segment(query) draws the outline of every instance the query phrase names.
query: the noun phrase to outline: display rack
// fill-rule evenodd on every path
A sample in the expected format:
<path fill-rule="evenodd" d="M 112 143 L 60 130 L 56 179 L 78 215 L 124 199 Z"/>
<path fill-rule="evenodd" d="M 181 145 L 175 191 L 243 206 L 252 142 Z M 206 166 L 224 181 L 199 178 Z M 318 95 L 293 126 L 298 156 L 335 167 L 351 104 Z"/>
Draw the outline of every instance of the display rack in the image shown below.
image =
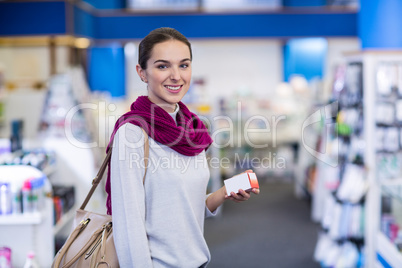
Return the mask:
<path fill-rule="evenodd" d="M 29 251 L 34 250 L 38 263 L 43 267 L 50 267 L 55 253 L 55 243 L 52 231 L 53 227 L 53 201 L 50 194 L 45 196 L 43 208 L 39 211 L 19 214 L 0 215 L 0 241 L 2 246 L 6 246 L 11 249 L 12 257 L 12 263 L 13 267 L 23 267 L 26 257 L 26 255 Z M 6 179 L 20 179 L 22 175 L 27 178 L 32 177 L 43 176 L 42 172 L 35 168 L 30 166 L 14 165 L 16 166 L 0 166 L 3 175 L 8 174 Z M 12 173 L 16 177 L 11 177 Z"/>
<path fill-rule="evenodd" d="M 379 267 L 402 267 L 402 255 L 396 248 L 394 244 L 390 242 L 389 238 L 384 235 L 383 233 L 379 232 L 376 234 L 377 252 L 377 259 L 381 266 Z"/>
<path fill-rule="evenodd" d="M 318 167 L 312 212 L 314 219 L 320 221 L 323 230 L 319 237 L 316 249 L 315 258 L 324 267 L 338 266 L 342 263 L 341 267 L 364 267 L 362 262 L 364 239 L 364 227 L 363 221 L 366 208 L 365 195 L 367 189 L 364 154 L 360 145 L 363 143 L 365 130 L 363 122 L 364 112 L 362 75 L 363 69 L 361 62 L 353 60 L 339 67 L 330 102 L 325 108 L 324 116 L 321 120 L 325 123 L 317 150 Z"/>
<path fill-rule="evenodd" d="M 46 165 L 42 170 L 26 165 L 0 165 L 0 174 L 2 174 L 2 179 L 13 180 L 13 176 L 5 176 L 5 169 L 12 175 L 28 170 L 25 177 L 18 176 L 18 180 L 25 178 L 46 176 L 49 182 L 48 187 L 50 190 L 46 192 L 45 205 L 40 211 L 27 213 L 3 215 L 0 215 L 0 246 L 5 246 L 11 248 L 12 252 L 12 259 L 13 267 L 23 267 L 27 252 L 33 250 L 36 254 L 37 262 L 43 267 L 50 267 L 54 257 L 55 252 L 58 247 L 58 241 L 65 239 L 70 232 L 77 207 L 74 196 L 70 195 L 63 197 L 59 196 L 57 200 L 61 199 L 62 209 L 56 213 L 57 203 L 55 202 L 57 193 L 56 189 L 64 188 L 68 189 L 74 186 L 84 188 L 76 191 L 80 200 L 84 199 L 83 195 L 87 188 L 90 188 L 90 181 L 81 181 L 82 177 L 76 174 L 78 169 L 75 160 L 81 163 L 93 162 L 92 153 L 89 151 L 81 152 L 79 157 L 71 157 L 78 153 L 71 152 L 71 146 L 66 142 L 58 140 L 53 143 L 49 139 L 45 146 L 51 147 L 57 156 L 57 161 L 52 161 L 52 164 Z M 88 174 L 89 179 L 94 171 L 93 166 L 85 168 L 92 174 Z M 96 200 L 98 207 L 104 203 L 99 200 L 99 193 L 94 195 L 98 197 Z M 75 161 L 70 161 L 66 164 L 65 157 L 67 156 Z M 73 165 L 74 171 L 70 166 Z"/>
<path fill-rule="evenodd" d="M 370 187 L 367 195 L 366 232 L 366 251 L 367 267 L 402 267 L 402 255 L 388 237 L 383 234 L 381 230 L 381 216 L 382 196 L 388 194 L 382 186 L 393 187 L 398 187 L 402 186 L 397 174 L 390 174 L 385 179 L 379 159 L 380 154 L 386 154 L 395 155 L 401 152 L 401 139 L 400 124 L 389 118 L 397 118 L 397 107 L 394 103 L 402 97 L 397 91 L 402 90 L 401 75 L 400 69 L 402 64 L 402 53 L 398 52 L 365 52 L 358 56 L 364 66 L 364 90 L 365 118 L 364 122 L 366 130 L 365 145 L 366 143 L 365 156 L 368 172 L 367 177 Z M 396 142 L 392 138 L 390 134 L 383 136 L 380 133 L 383 127 L 390 133 L 393 127 L 398 131 Z M 386 102 L 393 108 L 389 115 L 385 112 L 385 118 L 381 118 L 384 114 L 382 105 Z M 384 66 L 388 66 L 392 69 L 384 72 Z M 385 250 L 385 245 L 395 250 Z M 398 167 L 396 171 L 400 174 L 402 170 Z M 390 148 L 391 145 L 396 145 L 396 148 Z M 388 93 L 382 91 L 388 89 Z"/>
<path fill-rule="evenodd" d="M 44 212 L 35 212 L 33 213 L 17 215 L 10 214 L 12 215 L 1 215 L 0 218 L 0 225 L 30 225 L 39 224 L 43 222 L 45 215 L 44 217 Z"/>
<path fill-rule="evenodd" d="M 335 140 L 338 144 L 339 153 L 338 158 L 340 164 L 344 159 L 345 151 L 347 156 L 347 161 L 350 161 L 350 155 L 356 155 L 356 150 L 360 152 L 359 165 L 365 169 L 359 177 L 364 177 L 364 183 L 358 183 L 354 180 L 355 188 L 361 187 L 365 194 L 363 200 L 364 204 L 364 236 L 362 242 L 364 242 L 364 262 L 359 264 L 367 268 L 382 267 L 402 267 L 402 253 L 400 252 L 402 243 L 402 217 L 401 213 L 402 201 L 402 108 L 400 104 L 402 99 L 402 52 L 395 52 L 367 51 L 346 55 L 346 66 L 361 65 L 361 74 L 345 69 L 344 78 L 354 81 L 361 81 L 361 91 L 363 96 L 356 95 L 357 99 L 361 98 L 361 105 L 353 105 L 349 108 L 342 106 L 342 92 L 338 95 L 339 109 L 337 121 L 338 136 Z M 341 110 L 352 108 L 361 107 L 361 117 L 351 116 L 342 119 Z M 356 127 L 361 129 L 361 140 L 352 144 L 350 136 L 346 147 L 341 135 L 348 136 L 353 135 Z M 341 184 L 345 170 L 338 168 L 339 174 L 332 177 L 339 179 Z M 351 88 L 346 84 L 340 87 L 347 91 Z M 338 79 L 335 84 L 339 86 L 344 81 Z M 317 218 L 326 217 L 320 214 Z"/>
<path fill-rule="evenodd" d="M 221 99 L 216 105 L 217 109 L 214 121 L 215 132 L 213 138 L 219 149 L 219 156 L 232 164 L 228 165 L 222 165 L 221 172 L 223 179 L 229 178 L 248 169 L 254 169 L 259 178 L 276 178 L 280 177 L 293 178 L 295 170 L 293 145 L 300 143 L 300 137 L 299 133 L 302 123 L 302 119 L 305 107 L 301 105 L 297 105 L 298 115 L 289 111 L 283 111 L 274 107 L 270 107 L 270 100 L 258 98 L 253 96 L 240 97 L 230 100 Z"/>

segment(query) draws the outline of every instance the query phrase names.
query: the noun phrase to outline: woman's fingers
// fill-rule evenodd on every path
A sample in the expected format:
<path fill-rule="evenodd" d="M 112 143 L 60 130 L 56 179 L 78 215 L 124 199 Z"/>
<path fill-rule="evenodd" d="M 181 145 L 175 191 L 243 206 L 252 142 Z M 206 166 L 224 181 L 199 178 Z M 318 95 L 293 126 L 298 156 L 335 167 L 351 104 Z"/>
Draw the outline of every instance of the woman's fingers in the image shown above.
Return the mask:
<path fill-rule="evenodd" d="M 240 203 L 240 201 L 236 199 L 232 196 L 230 196 L 226 195 L 225 198 L 226 199 L 231 200 L 237 203 Z"/>
<path fill-rule="evenodd" d="M 253 188 L 252 191 L 253 193 L 258 195 L 260 192 L 260 190 L 256 188 Z"/>
<path fill-rule="evenodd" d="M 238 193 L 232 192 L 230 193 L 230 197 L 229 195 L 225 195 L 225 199 L 229 199 L 234 201 L 237 203 L 244 201 L 246 201 L 251 197 L 250 193 L 247 192 L 242 189 L 239 189 Z M 252 191 L 255 194 L 259 194 L 259 189 L 253 188 Z"/>
<path fill-rule="evenodd" d="M 241 189 L 239 190 L 239 194 L 243 200 L 248 200 L 250 198 L 250 194 L 245 191 Z"/>
<path fill-rule="evenodd" d="M 236 193 L 232 192 L 231 195 L 233 198 L 239 201 L 245 201 L 249 199 L 250 198 L 250 194 L 249 194 L 243 190 L 241 189 L 240 188 L 238 193 Z"/>

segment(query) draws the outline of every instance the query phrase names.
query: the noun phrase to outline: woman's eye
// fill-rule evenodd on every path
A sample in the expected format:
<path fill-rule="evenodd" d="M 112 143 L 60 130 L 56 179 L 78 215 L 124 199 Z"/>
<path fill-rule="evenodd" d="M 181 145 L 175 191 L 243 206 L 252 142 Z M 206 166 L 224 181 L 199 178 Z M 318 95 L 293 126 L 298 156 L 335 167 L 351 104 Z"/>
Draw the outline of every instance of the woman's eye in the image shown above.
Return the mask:
<path fill-rule="evenodd" d="M 160 65 L 156 67 L 159 69 L 164 69 L 168 67 L 165 65 Z"/>
<path fill-rule="evenodd" d="M 190 65 L 188 64 L 183 64 L 179 66 L 182 68 L 186 68 Z"/>

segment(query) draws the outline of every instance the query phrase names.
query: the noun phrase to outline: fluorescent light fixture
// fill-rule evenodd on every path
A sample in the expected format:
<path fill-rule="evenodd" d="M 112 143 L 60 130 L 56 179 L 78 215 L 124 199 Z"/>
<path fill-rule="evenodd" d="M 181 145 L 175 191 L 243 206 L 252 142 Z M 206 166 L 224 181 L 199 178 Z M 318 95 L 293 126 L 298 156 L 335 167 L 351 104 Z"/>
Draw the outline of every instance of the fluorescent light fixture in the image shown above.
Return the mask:
<path fill-rule="evenodd" d="M 87 38 L 76 38 L 74 41 L 74 45 L 76 48 L 85 49 L 89 47 L 90 45 L 90 40 Z"/>

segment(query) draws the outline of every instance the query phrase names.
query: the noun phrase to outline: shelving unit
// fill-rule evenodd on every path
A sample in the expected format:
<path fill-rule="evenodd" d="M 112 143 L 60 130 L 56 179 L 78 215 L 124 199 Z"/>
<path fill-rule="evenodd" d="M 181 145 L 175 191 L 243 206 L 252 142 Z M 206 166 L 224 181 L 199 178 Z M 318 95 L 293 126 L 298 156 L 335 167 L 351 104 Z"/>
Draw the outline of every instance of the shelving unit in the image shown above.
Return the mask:
<path fill-rule="evenodd" d="M 362 67 L 361 76 L 362 81 L 361 89 L 363 94 L 361 106 L 362 110 L 362 132 L 360 146 L 344 146 L 343 142 L 338 143 L 340 151 L 345 151 L 349 154 L 358 147 L 362 152 L 360 163 L 364 169 L 364 184 L 367 189 L 364 199 L 365 214 L 364 219 L 364 267 L 370 268 L 379 267 L 402 267 L 402 254 L 394 242 L 402 237 L 402 218 L 400 214 L 402 198 L 402 118 L 401 111 L 402 107 L 398 107 L 398 103 L 402 100 L 402 52 L 395 52 L 366 51 L 346 56 L 347 66 L 358 63 Z M 347 122 L 341 126 L 338 120 L 338 128 L 351 128 L 353 133 L 354 125 Z M 345 77 L 349 76 L 353 80 L 360 80 L 356 75 L 346 69 Z M 344 161 L 341 152 L 338 159 Z M 342 179 L 342 169 L 338 177 Z M 338 101 L 342 103 L 342 95 Z"/>
<path fill-rule="evenodd" d="M 367 189 L 364 152 L 361 145 L 364 141 L 365 126 L 362 121 L 365 115 L 363 98 L 364 94 L 362 79 L 364 64 L 354 58 L 338 67 L 332 93 L 332 98 L 329 103 L 322 108 L 321 121 L 323 126 L 317 149 L 317 172 L 315 178 L 316 183 L 313 198 L 312 216 L 314 220 L 321 222 L 322 230 L 316 248 L 315 259 L 321 263 L 323 267 L 336 267 L 341 263 L 341 267 L 364 267 L 362 261 L 363 249 L 365 242 L 365 227 L 362 223 L 367 206 L 365 199 L 365 194 Z M 343 252 L 349 252 L 347 258 Z"/>
<path fill-rule="evenodd" d="M 84 192 L 89 185 L 91 176 L 88 173 L 88 181 L 84 181 L 80 182 L 81 177 L 75 173 L 78 168 L 73 160 L 66 164 L 64 157 L 80 161 L 83 159 L 76 157 L 71 157 L 71 144 L 69 147 L 67 142 L 55 141 L 52 143 L 48 138 L 44 147 L 39 152 L 49 152 L 45 154 L 50 158 L 39 167 L 43 169 L 40 170 L 31 166 L 19 165 L 0 165 L 1 180 L 5 180 L 6 182 L 17 181 L 21 182 L 31 177 L 38 178 L 46 176 L 49 183 L 46 188 L 45 203 L 44 207 L 38 212 L 4 215 L 0 215 L 0 246 L 5 246 L 11 248 L 12 252 L 12 262 L 14 267 L 22 267 L 26 258 L 27 252 L 33 250 L 36 254 L 37 261 L 43 267 L 50 267 L 54 257 L 57 241 L 61 241 L 60 238 L 65 238 L 70 231 L 77 206 L 77 204 L 65 212 L 66 205 L 62 205 L 62 210 L 55 210 L 56 206 L 54 195 L 51 194 L 51 187 L 55 185 L 63 186 L 80 185 Z M 81 157 L 88 158 L 89 162 L 93 161 L 92 152 L 86 151 L 80 153 Z M 22 156 L 22 152 L 12 154 L 14 158 Z M 94 172 L 93 167 L 87 167 L 88 172 Z M 56 215 L 62 215 L 55 224 Z M 76 191 L 79 195 L 82 191 Z M 71 164 L 75 169 L 73 172 Z M 88 163 L 86 160 L 81 163 Z M 81 196 L 79 200 L 84 200 Z M 98 200 L 101 205 L 103 203 Z"/>
<path fill-rule="evenodd" d="M 54 258 L 56 246 L 55 243 L 55 238 L 59 236 L 63 237 L 70 232 L 77 207 L 77 204 L 62 215 L 62 217 L 55 223 L 55 213 L 53 196 L 46 193 L 44 208 L 37 212 L 5 215 L 0 215 L 0 246 L 6 246 L 12 249 L 12 259 L 13 267 L 22 267 L 26 258 L 26 253 L 31 250 L 35 252 L 38 263 L 43 267 L 50 267 Z M 21 173 L 21 170 L 26 170 L 27 178 L 31 176 L 40 176 L 37 174 L 47 174 L 51 177 L 60 177 L 59 173 L 54 165 L 48 166 L 42 171 L 30 166 L 17 165 L 13 166 L 0 166 L 8 169 L 7 173 L 10 173 L 10 168 L 17 170 Z M 61 180 L 66 180 L 66 177 L 62 177 L 60 180 L 54 179 L 56 183 Z M 65 171 L 65 166 L 61 167 L 59 162 L 58 167 Z M 48 181 L 53 184 L 52 178 Z M 6 174 L 0 170 L 0 174 Z M 73 179 L 70 175 L 68 179 Z"/>
<path fill-rule="evenodd" d="M 4 225 L 2 226 L 9 225 L 34 225 L 42 223 L 44 219 L 44 212 L 33 212 L 35 213 L 31 213 L 16 215 L 13 214 L 9 215 L 1 215 L 0 218 L 0 225 Z"/>
<path fill-rule="evenodd" d="M 395 101 L 401 97 L 394 91 L 398 90 L 402 90 L 401 77 L 397 78 L 392 76 L 386 77 L 380 77 L 380 67 L 388 64 L 393 65 L 402 64 L 402 53 L 398 52 L 365 52 L 358 56 L 364 66 L 363 81 L 365 94 L 364 98 L 365 110 L 365 141 L 366 147 L 365 152 L 366 166 L 368 170 L 367 179 L 369 183 L 369 189 L 366 201 L 367 206 L 366 215 L 366 253 L 367 267 L 390 267 L 401 267 L 402 263 L 398 261 L 402 256 L 390 239 L 381 232 L 380 224 L 381 220 L 381 196 L 387 193 L 383 187 L 390 187 L 394 189 L 402 186 L 402 181 L 395 177 L 381 178 L 383 176 L 378 158 L 379 154 L 384 153 L 383 150 L 378 150 L 380 144 L 383 142 L 378 135 L 379 129 L 386 128 L 397 127 L 399 132 L 398 144 L 398 148 L 393 152 L 388 149 L 387 154 L 396 154 L 402 150 L 400 139 L 401 131 L 399 124 L 387 124 L 385 125 L 378 121 L 379 114 L 381 113 L 378 108 L 385 100 L 390 101 L 390 105 L 395 105 Z M 385 98 L 379 94 L 380 90 L 380 78 L 388 83 L 390 94 Z M 391 116 L 396 118 L 396 106 L 394 112 Z M 385 140 L 384 143 L 394 143 L 389 140 Z"/>
<path fill-rule="evenodd" d="M 296 166 L 293 163 L 294 153 L 290 147 L 300 141 L 299 133 L 302 123 L 302 117 L 306 108 L 302 104 L 297 107 L 298 114 L 289 112 L 278 111 L 277 108 L 268 108 L 270 101 L 267 99 L 258 99 L 252 96 L 239 98 L 238 101 L 225 100 L 223 99 L 216 104 L 215 118 L 213 122 L 215 129 L 224 131 L 217 131 L 213 137 L 218 151 L 215 155 L 221 158 L 225 158 L 232 164 L 228 165 L 221 164 L 221 175 L 223 179 L 229 178 L 248 169 L 253 169 L 259 178 L 275 177 L 284 176 L 291 178 L 294 174 Z"/>
<path fill-rule="evenodd" d="M 1 245 L 11 248 L 12 252 L 12 261 L 13 267 L 23 267 L 28 252 L 34 250 L 38 262 L 43 267 L 50 267 L 54 257 L 55 251 L 55 242 L 52 233 L 54 219 L 53 202 L 52 196 L 46 196 L 44 202 L 44 206 L 41 210 L 37 212 L 18 214 L 4 215 L 0 215 L 0 239 Z M 41 176 L 44 174 L 37 169 L 29 166 L 15 166 L 3 166 L 2 174 L 14 174 L 16 177 L 8 177 L 8 179 L 20 179 L 22 176 L 27 178 Z"/>
<path fill-rule="evenodd" d="M 381 266 L 379 267 L 402 267 L 402 255 L 397 249 L 394 244 L 389 241 L 388 237 L 386 237 L 383 233 L 379 232 L 376 234 L 377 252 L 377 259 Z"/>

